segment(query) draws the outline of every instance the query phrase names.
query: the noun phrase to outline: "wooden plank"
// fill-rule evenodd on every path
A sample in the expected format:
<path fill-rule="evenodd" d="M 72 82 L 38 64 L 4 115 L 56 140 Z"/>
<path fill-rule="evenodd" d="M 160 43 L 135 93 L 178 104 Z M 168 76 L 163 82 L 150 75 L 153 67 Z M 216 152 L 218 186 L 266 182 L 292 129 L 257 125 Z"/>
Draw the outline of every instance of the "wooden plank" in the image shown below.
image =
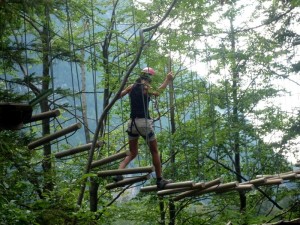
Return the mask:
<path fill-rule="evenodd" d="M 154 167 L 152 166 L 148 166 L 150 167 L 145 167 L 133 168 L 125 169 L 109 170 L 101 171 L 96 174 L 100 177 L 110 176 L 119 175 L 131 174 L 140 173 L 150 173 L 154 171 Z"/>
<path fill-rule="evenodd" d="M 108 157 L 100 160 L 94 161 L 92 162 L 91 167 L 92 168 L 98 167 L 114 161 L 124 158 L 130 154 L 130 153 L 129 149 L 128 151 L 121 152 Z"/>
<path fill-rule="evenodd" d="M 74 148 L 59 152 L 58 152 L 53 155 L 57 158 L 61 158 L 72 155 L 86 151 L 87 151 L 91 148 L 92 144 L 93 143 L 87 143 L 89 144 L 82 145 Z M 103 145 L 103 142 L 98 141 L 96 144 L 96 147 L 99 147 Z"/>
<path fill-rule="evenodd" d="M 81 123 L 77 123 L 58 131 L 52 134 L 50 134 L 39 139 L 28 144 L 28 149 L 33 149 L 38 147 L 44 144 L 49 143 L 49 142 L 58 138 L 62 136 L 77 130 L 81 128 Z"/>
<path fill-rule="evenodd" d="M 143 181 L 150 179 L 150 175 L 143 175 L 145 176 L 141 176 L 130 178 L 125 179 L 118 182 L 108 184 L 105 188 L 108 190 L 115 188 L 122 187 L 126 185 L 128 185 Z"/>

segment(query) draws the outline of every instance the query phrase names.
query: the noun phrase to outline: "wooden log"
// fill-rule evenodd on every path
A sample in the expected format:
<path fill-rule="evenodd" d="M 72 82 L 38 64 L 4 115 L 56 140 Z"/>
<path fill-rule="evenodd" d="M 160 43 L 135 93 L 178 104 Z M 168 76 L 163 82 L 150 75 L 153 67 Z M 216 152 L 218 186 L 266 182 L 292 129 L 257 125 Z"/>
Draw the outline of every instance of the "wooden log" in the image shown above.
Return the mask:
<path fill-rule="evenodd" d="M 258 175 L 255 177 L 261 177 L 261 178 L 263 177 L 268 179 L 271 178 L 281 178 L 286 180 L 296 178 L 296 175 L 299 174 L 300 174 L 300 170 L 296 170 L 298 171 L 291 171 L 283 173 L 272 175 Z"/>
<path fill-rule="evenodd" d="M 194 184 L 192 188 L 193 189 L 199 189 L 200 188 L 201 189 L 205 187 L 206 183 L 204 182 L 201 182 Z"/>
<path fill-rule="evenodd" d="M 44 144 L 49 143 L 49 142 L 58 138 L 62 136 L 77 130 L 81 128 L 81 123 L 77 123 L 58 131 L 52 134 L 50 134 L 39 139 L 28 144 L 28 148 L 31 149 L 37 148 L 38 147 Z"/>
<path fill-rule="evenodd" d="M 184 182 L 170 183 L 165 185 L 164 189 L 169 189 L 182 188 L 187 187 L 192 188 L 194 183 L 193 181 L 182 181 Z M 142 187 L 140 191 L 143 192 L 148 192 L 161 190 L 157 188 L 157 185 L 150 185 L 152 186 Z"/>
<path fill-rule="evenodd" d="M 283 179 L 269 179 L 267 180 L 266 181 L 264 184 L 261 185 L 279 185 L 283 183 Z"/>
<path fill-rule="evenodd" d="M 162 196 L 171 194 L 178 193 L 190 190 L 192 189 L 189 187 L 181 187 L 183 188 L 178 188 L 170 189 L 162 190 L 157 192 L 157 195 Z"/>
<path fill-rule="evenodd" d="M 254 189 L 254 185 L 252 184 L 242 184 L 244 185 L 238 184 L 238 186 L 236 187 L 231 188 L 218 191 L 217 190 L 218 195 L 220 193 L 224 193 L 232 191 L 243 191 L 252 190 Z"/>
<path fill-rule="evenodd" d="M 282 175 L 293 173 L 297 173 L 297 171 L 287 171 L 289 172 L 279 173 Z M 300 170 L 299 171 L 300 173 Z"/>
<path fill-rule="evenodd" d="M 257 180 L 259 178 L 267 178 L 265 179 L 273 177 L 275 175 L 256 175 Z"/>
<path fill-rule="evenodd" d="M 191 196 L 197 196 L 213 192 L 220 192 L 231 189 L 238 186 L 238 182 L 234 181 L 236 182 L 230 182 L 228 183 L 215 185 L 208 188 L 206 188 L 203 190 L 198 191 L 193 193 Z"/>
<path fill-rule="evenodd" d="M 72 155 L 86 151 L 87 151 L 91 148 L 92 144 L 93 143 L 87 143 L 89 144 L 82 145 L 74 148 L 59 152 L 55 153 L 54 157 L 55 156 L 57 158 L 61 158 Z M 96 144 L 96 147 L 99 147 L 103 145 L 103 142 L 98 141 Z"/>
<path fill-rule="evenodd" d="M 213 187 L 211 186 L 217 185 L 221 183 L 221 178 L 217 178 L 217 179 L 204 183 L 204 185 L 198 186 L 198 188 L 184 192 L 180 194 L 173 198 L 174 201 L 178 201 L 186 197 L 189 197 L 195 195 L 196 193 L 201 191 L 205 189 L 206 188 Z"/>
<path fill-rule="evenodd" d="M 30 116 L 32 117 L 27 120 L 23 122 L 26 123 L 28 123 L 37 121 L 42 120 L 48 118 L 56 117 L 60 115 L 60 111 L 57 109 L 55 110 L 49 111 L 34 115 Z"/>
<path fill-rule="evenodd" d="M 239 183 L 236 181 L 232 182 L 231 182 L 223 184 L 216 185 L 205 189 L 195 194 L 197 195 L 206 194 L 206 193 L 222 191 L 232 188 L 237 187 Z"/>
<path fill-rule="evenodd" d="M 243 184 L 241 185 L 246 184 L 252 184 L 257 185 L 264 184 L 267 179 L 266 177 L 262 177 L 257 179 L 247 181 L 240 184 Z"/>
<path fill-rule="evenodd" d="M 253 190 L 255 186 L 252 184 L 242 184 L 244 185 L 238 184 L 238 186 L 234 188 L 236 191 L 242 191 L 249 190 Z"/>
<path fill-rule="evenodd" d="M 150 173 L 154 171 L 154 167 L 152 166 L 148 167 L 143 167 L 135 168 L 123 169 L 111 170 L 101 171 L 96 174 L 100 177 L 110 176 L 119 175 L 131 174 L 142 173 Z"/>
<path fill-rule="evenodd" d="M 106 164 L 117 160 L 120 159 L 124 158 L 130 154 L 130 151 L 123 151 L 125 152 L 121 152 L 108 157 L 100 160 L 94 161 L 92 162 L 91 167 L 92 168 L 98 167 Z"/>
<path fill-rule="evenodd" d="M 108 190 L 115 188 L 122 187 L 126 185 L 132 184 L 143 181 L 150 179 L 150 175 L 149 174 L 147 175 L 141 176 L 130 178 L 125 179 L 118 182 L 108 184 L 105 188 Z"/>
<path fill-rule="evenodd" d="M 267 179 L 276 179 L 280 178 L 284 180 L 289 180 L 296 179 L 297 174 L 295 173 L 292 173 L 288 174 L 279 174 L 278 176 L 274 176 L 270 178 Z"/>

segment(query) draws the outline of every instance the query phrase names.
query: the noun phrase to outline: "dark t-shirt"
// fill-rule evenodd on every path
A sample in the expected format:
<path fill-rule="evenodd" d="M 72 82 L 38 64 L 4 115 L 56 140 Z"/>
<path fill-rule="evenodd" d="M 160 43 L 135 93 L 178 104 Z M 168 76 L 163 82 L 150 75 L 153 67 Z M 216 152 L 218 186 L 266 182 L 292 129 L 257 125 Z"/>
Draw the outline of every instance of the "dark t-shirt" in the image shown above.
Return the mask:
<path fill-rule="evenodd" d="M 131 112 L 130 116 L 132 119 L 135 118 L 146 118 L 150 119 L 149 110 L 149 106 L 150 96 L 147 94 L 143 94 L 144 86 L 144 84 L 136 83 L 135 83 L 132 88 L 131 92 L 129 93 L 130 99 Z"/>

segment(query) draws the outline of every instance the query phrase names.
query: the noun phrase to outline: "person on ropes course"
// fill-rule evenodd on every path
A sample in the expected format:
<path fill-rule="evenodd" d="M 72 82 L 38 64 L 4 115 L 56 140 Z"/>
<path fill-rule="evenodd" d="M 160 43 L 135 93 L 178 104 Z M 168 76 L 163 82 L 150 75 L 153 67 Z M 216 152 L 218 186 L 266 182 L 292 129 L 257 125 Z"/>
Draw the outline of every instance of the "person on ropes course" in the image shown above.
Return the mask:
<path fill-rule="evenodd" d="M 140 135 L 145 139 L 148 146 L 149 146 L 152 157 L 152 161 L 154 166 L 157 180 L 156 184 L 157 184 L 158 189 L 163 189 L 165 185 L 171 182 L 170 180 L 167 180 L 162 177 L 162 173 L 160 157 L 158 150 L 158 146 L 156 138 L 152 124 L 153 124 L 153 120 L 150 118 L 149 111 L 149 103 L 151 96 L 158 96 L 167 86 L 173 78 L 172 72 L 168 73 L 164 81 L 160 86 L 157 91 L 153 92 L 150 86 L 152 78 L 155 74 L 155 69 L 147 67 L 142 70 L 139 78 L 134 83 L 123 90 L 120 94 L 120 99 L 127 94 L 129 94 L 130 100 L 130 107 L 131 109 L 130 118 L 128 122 L 128 128 L 127 130 L 129 142 L 129 146 L 130 154 L 119 164 L 119 169 L 123 169 L 137 156 L 138 152 L 138 140 Z M 118 175 L 112 178 L 116 182 L 123 180 L 123 175 Z"/>

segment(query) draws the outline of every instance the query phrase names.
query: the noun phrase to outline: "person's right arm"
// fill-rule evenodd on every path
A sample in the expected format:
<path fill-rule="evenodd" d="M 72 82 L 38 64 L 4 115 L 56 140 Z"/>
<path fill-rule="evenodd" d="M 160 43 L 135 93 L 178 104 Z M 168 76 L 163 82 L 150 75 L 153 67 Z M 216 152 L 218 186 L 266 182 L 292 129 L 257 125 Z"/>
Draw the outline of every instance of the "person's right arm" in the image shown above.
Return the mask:
<path fill-rule="evenodd" d="M 120 98 L 121 98 L 127 94 L 132 90 L 133 85 L 131 85 L 129 86 L 123 90 L 120 94 Z"/>

